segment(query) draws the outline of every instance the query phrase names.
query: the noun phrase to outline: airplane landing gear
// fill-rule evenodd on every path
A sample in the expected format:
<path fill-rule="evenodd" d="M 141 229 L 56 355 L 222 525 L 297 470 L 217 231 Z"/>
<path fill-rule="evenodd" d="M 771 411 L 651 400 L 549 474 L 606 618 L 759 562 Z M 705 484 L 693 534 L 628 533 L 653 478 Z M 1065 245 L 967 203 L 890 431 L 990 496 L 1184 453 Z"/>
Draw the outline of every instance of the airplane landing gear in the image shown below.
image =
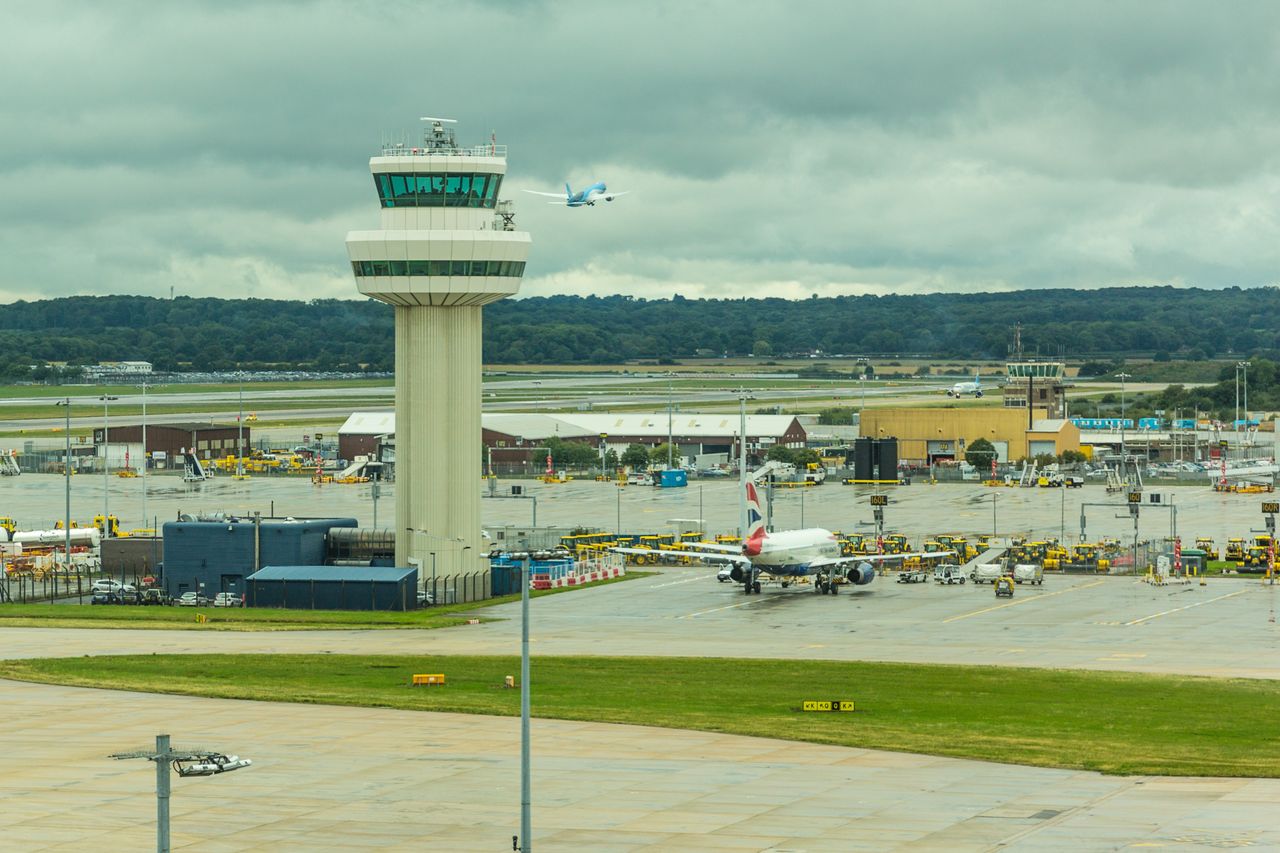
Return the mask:
<path fill-rule="evenodd" d="M 757 580 L 753 584 L 753 591 L 758 594 L 761 592 L 761 582 Z"/>

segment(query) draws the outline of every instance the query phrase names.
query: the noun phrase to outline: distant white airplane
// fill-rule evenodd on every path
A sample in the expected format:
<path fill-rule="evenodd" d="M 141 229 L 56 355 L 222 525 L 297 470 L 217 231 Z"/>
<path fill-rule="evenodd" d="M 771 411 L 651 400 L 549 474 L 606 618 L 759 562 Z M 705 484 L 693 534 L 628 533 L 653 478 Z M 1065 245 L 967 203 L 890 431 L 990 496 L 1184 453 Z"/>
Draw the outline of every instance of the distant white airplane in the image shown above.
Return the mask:
<path fill-rule="evenodd" d="M 972 394 L 975 398 L 979 398 L 983 396 L 983 392 L 980 383 L 980 376 L 976 370 L 973 382 L 960 382 L 955 384 L 946 392 L 948 396 L 958 398 L 965 395 Z"/>
<path fill-rule="evenodd" d="M 597 201 L 602 199 L 607 202 L 611 202 L 616 198 L 630 191 L 610 192 L 604 182 L 597 182 L 576 193 L 572 192 L 570 185 L 565 183 L 565 194 L 543 192 L 531 190 L 523 190 L 528 193 L 553 198 L 560 199 L 561 201 L 549 203 L 556 204 L 562 203 L 569 207 L 594 206 Z"/>

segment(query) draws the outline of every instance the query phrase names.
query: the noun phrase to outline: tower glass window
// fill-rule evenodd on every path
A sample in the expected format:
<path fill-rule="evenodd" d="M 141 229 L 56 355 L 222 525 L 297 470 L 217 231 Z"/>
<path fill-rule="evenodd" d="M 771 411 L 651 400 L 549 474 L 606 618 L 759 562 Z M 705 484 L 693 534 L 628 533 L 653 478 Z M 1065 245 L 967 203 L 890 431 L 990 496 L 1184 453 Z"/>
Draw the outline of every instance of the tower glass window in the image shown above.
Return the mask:
<path fill-rule="evenodd" d="M 426 174 L 400 174 L 378 173 L 373 176 L 382 207 L 459 207 L 493 209 L 497 202 L 502 176 L 488 173 Z"/>
<path fill-rule="evenodd" d="M 389 276 L 487 276 L 518 277 L 524 276 L 525 262 L 495 261 L 416 261 L 351 261 L 353 274 L 358 277 Z"/>

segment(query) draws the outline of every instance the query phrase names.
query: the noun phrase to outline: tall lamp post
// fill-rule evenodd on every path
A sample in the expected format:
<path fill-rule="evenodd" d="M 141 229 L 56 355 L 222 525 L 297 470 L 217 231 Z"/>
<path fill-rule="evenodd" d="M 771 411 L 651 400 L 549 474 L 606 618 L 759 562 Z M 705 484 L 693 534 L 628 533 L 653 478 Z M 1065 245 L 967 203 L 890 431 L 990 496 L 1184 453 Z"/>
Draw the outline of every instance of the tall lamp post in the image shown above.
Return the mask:
<path fill-rule="evenodd" d="M 141 385 L 142 395 L 142 460 L 141 464 L 142 472 L 142 502 L 143 528 L 150 527 L 147 504 L 147 474 L 149 455 L 147 441 L 146 403 L 146 393 L 148 386 L 145 382 Z M 154 541 L 155 532 L 153 529 L 152 536 Z"/>
<path fill-rule="evenodd" d="M 64 560 L 68 569 L 70 568 L 71 538 L 71 456 L 70 423 L 71 399 L 68 397 L 56 402 L 57 406 L 65 407 L 65 447 L 64 468 L 65 490 L 65 517 L 64 521 L 65 537 L 65 549 Z"/>
<path fill-rule="evenodd" d="M 1123 470 L 1126 463 L 1127 453 L 1125 439 L 1125 397 L 1126 381 L 1131 375 L 1123 372 L 1115 375 L 1120 379 L 1122 387 L 1121 414 L 1120 424 L 1121 436 L 1121 465 Z"/>
<path fill-rule="evenodd" d="M 103 465 L 104 483 L 103 539 L 109 538 L 111 529 L 109 509 L 109 402 L 118 400 L 118 396 L 104 395 L 97 398 L 104 403 Z"/>
<path fill-rule="evenodd" d="M 1243 398 L 1243 417 L 1246 427 L 1249 418 L 1248 413 L 1247 371 L 1252 362 L 1244 361 L 1238 364 L 1242 374 Z M 1237 414 L 1237 421 L 1241 420 L 1239 411 Z"/>

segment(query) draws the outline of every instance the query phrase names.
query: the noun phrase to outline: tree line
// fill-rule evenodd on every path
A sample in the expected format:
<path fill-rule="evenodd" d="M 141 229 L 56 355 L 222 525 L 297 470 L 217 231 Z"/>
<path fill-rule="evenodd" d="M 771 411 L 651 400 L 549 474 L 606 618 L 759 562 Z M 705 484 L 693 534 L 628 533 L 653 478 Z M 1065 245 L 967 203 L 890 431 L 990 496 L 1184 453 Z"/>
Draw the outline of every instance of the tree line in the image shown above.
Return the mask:
<path fill-rule="evenodd" d="M 485 308 L 484 359 L 489 364 L 605 364 L 648 359 L 666 362 L 701 356 L 865 355 L 875 357 L 915 355 L 955 358 L 1004 358 L 1019 322 L 1024 352 L 1047 356 L 1090 357 L 1105 367 L 1107 357 L 1128 353 L 1154 354 L 1156 359 L 1194 359 L 1280 352 L 1280 288 L 1206 290 L 1165 287 L 1128 287 L 1092 291 L 1042 290 L 997 293 L 857 296 L 803 299 L 714 299 L 553 296 L 503 300 Z M 31 365 L 65 361 L 75 365 L 117 360 L 144 360 L 167 372 L 241 369 L 392 370 L 394 361 L 393 309 L 373 300 L 162 299 L 136 296 L 79 296 L 0 305 L 0 373 L 9 379 L 30 376 Z"/>

